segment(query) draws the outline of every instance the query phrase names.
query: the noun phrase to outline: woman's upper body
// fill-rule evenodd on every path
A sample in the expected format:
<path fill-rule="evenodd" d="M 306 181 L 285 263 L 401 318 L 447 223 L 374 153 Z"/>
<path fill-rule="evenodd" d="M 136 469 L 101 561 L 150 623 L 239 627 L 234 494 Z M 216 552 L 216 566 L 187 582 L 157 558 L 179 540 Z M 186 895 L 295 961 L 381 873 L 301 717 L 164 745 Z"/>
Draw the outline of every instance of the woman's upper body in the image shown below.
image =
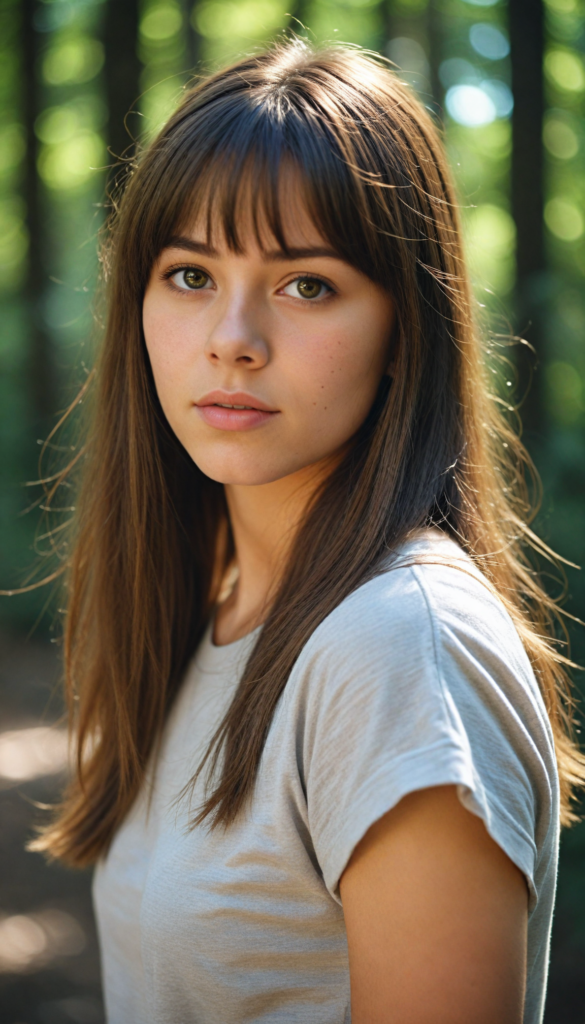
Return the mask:
<path fill-rule="evenodd" d="M 557 861 L 559 800 L 553 740 L 546 711 L 528 659 L 510 617 L 485 580 L 458 545 L 433 529 L 404 544 L 394 565 L 350 594 L 313 633 L 295 664 L 270 726 L 250 807 L 228 828 L 210 829 L 205 821 L 189 831 L 190 811 L 202 801 L 202 777 L 192 795 L 182 794 L 233 696 L 258 630 L 228 645 L 215 646 L 209 626 L 170 713 L 150 788 L 146 784 L 95 875 L 95 900 L 100 933 L 109 1024 L 243 1023 L 249 1021 L 342 1024 L 350 1019 L 350 972 L 340 881 L 354 851 L 373 824 L 412 793 L 431 787 L 455 786 L 462 805 L 482 820 L 490 836 L 527 880 L 528 903 L 524 1024 L 542 1021 Z M 421 957 L 414 986 L 424 991 L 429 967 Z M 388 1021 L 406 1019 L 389 1011 Z M 432 853 L 433 833 L 425 838 Z"/>
<path fill-rule="evenodd" d="M 526 547 L 545 549 L 528 529 L 523 447 L 499 409 L 493 350 L 486 365 L 462 252 L 457 204 L 439 134 L 423 106 L 380 60 L 340 45 L 320 51 L 293 39 L 217 72 L 193 87 L 139 160 L 116 211 L 104 260 L 109 308 L 100 358 L 83 391 L 94 389 L 85 448 L 75 452 L 70 469 L 83 473 L 69 546 L 63 544 L 68 574 L 65 662 L 78 768 L 56 821 L 34 845 L 80 866 L 100 861 L 96 888 L 110 1021 L 324 1021 L 368 1024 L 538 1024 L 542 1015 L 559 824 L 571 821 L 570 792 L 585 775 L 585 761 L 572 741 L 564 664 L 552 637 L 555 607 L 527 562 Z M 235 562 L 240 576 L 231 597 L 219 602 L 220 583 Z M 400 551 L 422 564 L 385 566 L 390 553 Z M 53 478 L 53 495 L 67 482 L 67 470 Z M 214 769 L 208 790 L 202 789 L 206 764 Z"/>

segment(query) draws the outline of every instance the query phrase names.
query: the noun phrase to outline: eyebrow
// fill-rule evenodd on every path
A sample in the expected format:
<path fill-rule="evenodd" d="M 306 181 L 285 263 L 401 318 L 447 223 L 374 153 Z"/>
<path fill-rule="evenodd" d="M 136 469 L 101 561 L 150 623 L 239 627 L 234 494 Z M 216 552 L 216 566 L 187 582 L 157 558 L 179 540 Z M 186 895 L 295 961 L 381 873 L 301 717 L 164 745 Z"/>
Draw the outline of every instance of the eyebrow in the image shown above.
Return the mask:
<path fill-rule="evenodd" d="M 341 260 L 340 256 L 334 249 L 324 246 L 317 246 L 313 247 L 291 247 L 286 250 L 271 250 L 264 253 L 264 257 L 267 262 L 291 261 L 313 258 L 330 258 Z M 206 243 L 193 240 L 184 236 L 173 236 L 163 248 L 167 249 L 176 248 L 212 258 L 219 258 L 220 254 L 217 249 Z"/>

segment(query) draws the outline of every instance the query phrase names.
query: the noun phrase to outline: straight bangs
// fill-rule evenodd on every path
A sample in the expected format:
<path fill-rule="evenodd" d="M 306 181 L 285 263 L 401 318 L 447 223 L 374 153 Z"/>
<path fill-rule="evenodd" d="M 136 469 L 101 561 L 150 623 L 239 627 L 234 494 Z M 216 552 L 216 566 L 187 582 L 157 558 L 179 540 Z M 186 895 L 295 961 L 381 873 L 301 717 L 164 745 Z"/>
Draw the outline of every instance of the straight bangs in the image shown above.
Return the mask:
<path fill-rule="evenodd" d="M 274 239 L 285 255 L 288 251 L 283 212 L 293 195 L 301 198 L 311 221 L 338 256 L 393 292 L 413 271 L 441 286 L 446 296 L 440 313 L 450 320 L 462 290 L 449 288 L 449 281 L 461 271 L 461 284 L 467 285 L 460 252 L 457 207 L 447 176 L 441 173 L 442 154 L 432 121 L 399 80 L 365 54 L 356 53 L 352 56 L 359 67 L 359 85 L 337 73 L 334 91 L 325 69 L 293 69 L 284 88 L 257 81 L 259 69 L 252 60 L 228 93 L 220 87 L 223 73 L 193 89 L 150 148 L 139 175 L 143 200 L 137 204 L 140 217 L 131 243 L 147 259 L 142 268 L 142 288 L 159 253 L 179 234 L 197 224 L 209 243 L 219 230 L 231 251 L 244 252 L 243 234 L 251 228 L 261 250 Z M 331 53 L 332 70 L 338 73 L 339 53 Z M 290 47 L 297 59 L 303 50 L 300 45 Z M 396 296 L 402 306 L 407 295 Z M 430 293 L 423 280 L 422 292 Z"/>
<path fill-rule="evenodd" d="M 243 94 L 234 106 L 232 125 L 216 139 L 209 130 L 216 120 L 213 109 L 205 108 L 200 121 L 194 117 L 191 128 L 196 145 L 189 157 L 181 146 L 169 156 L 167 172 L 177 185 L 172 206 L 160 204 L 159 223 L 153 226 L 153 258 L 177 236 L 184 234 L 197 225 L 208 245 L 221 236 L 230 250 L 241 255 L 245 250 L 244 236 L 253 237 L 262 252 L 274 248 L 274 242 L 285 255 L 291 255 L 285 227 L 288 206 L 300 199 L 310 220 L 326 242 L 342 260 L 355 267 L 375 281 L 389 287 L 388 253 L 384 251 L 384 231 L 372 221 L 365 193 L 367 187 L 358 169 L 350 163 L 335 135 L 308 112 L 289 107 L 285 115 L 274 110 L 268 102 L 251 106 Z"/>

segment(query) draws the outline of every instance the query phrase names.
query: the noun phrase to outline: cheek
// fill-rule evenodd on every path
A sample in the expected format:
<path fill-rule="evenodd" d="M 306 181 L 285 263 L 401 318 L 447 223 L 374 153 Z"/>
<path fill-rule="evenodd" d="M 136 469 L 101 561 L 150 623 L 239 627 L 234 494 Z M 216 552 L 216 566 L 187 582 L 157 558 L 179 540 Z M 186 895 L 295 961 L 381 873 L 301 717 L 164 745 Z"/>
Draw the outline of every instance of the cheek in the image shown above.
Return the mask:
<path fill-rule="evenodd" d="M 347 419 L 349 431 L 355 429 L 367 414 L 375 397 L 381 378 L 387 367 L 389 342 L 389 328 L 387 319 L 372 323 L 370 319 L 347 318 L 335 329 L 328 331 L 314 341 L 300 370 L 305 379 L 309 410 L 340 425 Z"/>
<path fill-rule="evenodd" d="M 183 318 L 174 314 L 170 315 L 163 304 L 148 300 L 148 294 L 143 305 L 143 328 L 146 346 L 159 396 L 162 400 L 164 392 L 176 381 L 184 380 L 184 371 L 186 365 L 193 355 L 193 347 L 190 333 L 183 322 Z"/>

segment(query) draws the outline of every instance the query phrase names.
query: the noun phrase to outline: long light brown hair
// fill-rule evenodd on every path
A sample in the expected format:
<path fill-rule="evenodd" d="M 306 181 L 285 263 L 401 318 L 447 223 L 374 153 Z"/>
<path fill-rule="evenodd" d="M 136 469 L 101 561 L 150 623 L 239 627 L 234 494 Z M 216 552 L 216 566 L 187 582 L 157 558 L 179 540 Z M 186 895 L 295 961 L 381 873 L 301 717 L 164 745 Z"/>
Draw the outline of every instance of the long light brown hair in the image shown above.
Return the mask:
<path fill-rule="evenodd" d="M 56 818 L 34 845 L 78 866 L 94 862 L 106 849 L 140 789 L 169 707 L 214 608 L 218 580 L 234 554 L 223 488 L 203 475 L 174 437 L 161 411 L 145 347 L 141 318 L 143 295 L 155 259 L 173 236 L 206 210 L 209 230 L 219 225 L 230 248 L 242 252 L 242 202 L 287 251 L 280 213 L 282 167 L 294 167 L 312 221 L 341 258 L 390 290 L 397 310 L 395 371 L 391 386 L 382 383 L 374 406 L 343 459 L 316 493 L 299 529 L 278 588 L 231 705 L 209 749 L 206 763 L 220 769 L 196 819 L 229 825 L 251 795 L 268 729 L 293 665 L 313 631 L 344 598 L 379 571 L 382 561 L 412 532 L 431 523 L 455 538 L 475 561 L 512 616 L 538 679 L 553 729 L 561 782 L 563 823 L 571 821 L 570 790 L 585 779 L 585 762 L 571 739 L 572 706 L 564 665 L 553 638 L 555 609 L 526 558 L 528 548 L 550 554 L 527 527 L 526 457 L 514 430 L 491 393 L 461 246 L 457 203 L 438 132 L 424 108 L 379 58 L 342 46 L 317 50 L 295 39 L 248 58 L 209 77 L 186 93 L 180 107 L 138 160 L 110 222 L 104 257 L 108 314 L 100 354 L 84 399 L 89 408 L 83 457 L 56 478 L 54 488 L 77 472 L 79 493 L 66 564 L 65 676 L 78 767 Z"/>

